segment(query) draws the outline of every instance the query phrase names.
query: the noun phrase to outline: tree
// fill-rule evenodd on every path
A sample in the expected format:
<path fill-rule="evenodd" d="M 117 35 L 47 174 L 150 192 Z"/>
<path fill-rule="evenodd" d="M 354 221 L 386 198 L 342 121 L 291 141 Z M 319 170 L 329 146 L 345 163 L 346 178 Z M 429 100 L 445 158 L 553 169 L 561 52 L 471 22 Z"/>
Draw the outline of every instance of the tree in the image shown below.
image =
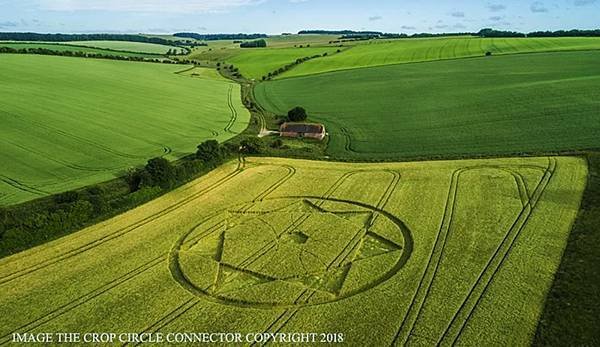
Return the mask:
<path fill-rule="evenodd" d="M 145 169 L 150 176 L 152 180 L 150 185 L 155 186 L 159 186 L 165 189 L 171 187 L 175 183 L 176 179 L 176 173 L 174 168 L 172 164 L 166 159 L 161 157 L 157 157 L 149 160 L 146 165 Z"/>
<path fill-rule="evenodd" d="M 222 149 L 219 144 L 216 140 L 208 140 L 198 145 L 196 155 L 197 158 L 205 163 L 209 163 L 213 164 L 217 163 L 223 159 L 224 154 Z"/>
<path fill-rule="evenodd" d="M 267 42 L 263 39 L 259 39 L 261 40 L 250 41 L 244 42 L 240 44 L 240 47 L 243 48 L 262 48 L 267 47 Z"/>
<path fill-rule="evenodd" d="M 240 142 L 241 150 L 243 153 L 248 154 L 261 154 L 264 149 L 264 143 L 262 139 L 258 137 L 252 137 L 244 139 Z"/>
<path fill-rule="evenodd" d="M 284 145 L 283 141 L 282 140 L 278 138 L 271 143 L 271 147 L 274 148 L 278 149 L 283 147 Z"/>
<path fill-rule="evenodd" d="M 307 114 L 305 109 L 301 107 L 297 106 L 299 107 L 295 107 L 288 112 L 288 120 L 294 122 L 299 122 L 303 121 L 307 119 Z"/>

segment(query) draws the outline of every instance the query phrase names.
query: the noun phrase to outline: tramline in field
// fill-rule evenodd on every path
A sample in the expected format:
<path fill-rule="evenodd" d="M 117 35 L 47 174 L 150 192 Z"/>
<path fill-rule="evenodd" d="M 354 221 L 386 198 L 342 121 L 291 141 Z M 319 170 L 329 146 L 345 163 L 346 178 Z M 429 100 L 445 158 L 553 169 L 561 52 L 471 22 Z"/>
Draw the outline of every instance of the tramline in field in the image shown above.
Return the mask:
<path fill-rule="evenodd" d="M 10 294 L 0 298 L 0 344 L 8 343 L 12 332 L 61 331 L 167 332 L 180 331 L 237 331 L 241 333 L 310 331 L 317 333 L 344 333 L 344 340 L 356 345 L 422 344 L 473 345 L 483 333 L 491 344 L 527 345 L 531 340 L 572 223 L 577 213 L 588 170 L 580 158 L 557 157 L 376 164 L 348 164 L 265 158 L 248 160 L 245 167 L 232 162 L 186 186 L 125 214 L 50 243 L 0 260 L 0 288 Z M 77 279 L 78 287 L 68 284 Z M 18 309 L 21 315 L 9 315 Z"/>
<path fill-rule="evenodd" d="M 6 164 L 0 170 L 0 205 L 8 205 L 105 181 L 124 174 L 128 168 L 144 164 L 150 158 L 162 156 L 173 160 L 193 152 L 198 144 L 211 138 L 222 142 L 242 132 L 249 124 L 250 114 L 241 104 L 240 86 L 221 77 L 214 71 L 188 66 L 63 57 L 9 54 L 0 56 L 0 72 L 2 101 L 0 109 L 3 124 L 0 134 L 3 150 L 0 156 Z"/>

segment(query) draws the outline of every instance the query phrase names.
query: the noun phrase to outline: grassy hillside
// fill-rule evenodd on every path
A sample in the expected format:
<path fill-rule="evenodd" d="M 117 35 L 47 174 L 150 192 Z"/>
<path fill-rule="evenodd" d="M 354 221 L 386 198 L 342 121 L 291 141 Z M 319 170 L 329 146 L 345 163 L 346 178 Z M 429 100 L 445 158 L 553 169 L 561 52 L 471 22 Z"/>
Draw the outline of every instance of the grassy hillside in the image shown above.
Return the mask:
<path fill-rule="evenodd" d="M 143 206 L 101 224 L 44 245 L 0 260 L 0 284 L 8 295 L 0 296 L 0 344 L 10 341 L 12 332 L 112 331 L 119 332 L 235 331 L 243 333 L 321 331 L 350 345 L 431 344 L 488 345 L 529 345 L 585 186 L 586 166 L 582 159 L 562 157 L 389 164 L 345 164 L 272 159 L 252 159 L 242 171 L 232 164 Z"/>
<path fill-rule="evenodd" d="M 179 47 L 150 43 L 139 42 L 123 41 L 72 41 L 65 43 L 75 45 L 116 50 L 133 52 L 153 54 L 164 54 L 173 49 L 180 51 Z"/>
<path fill-rule="evenodd" d="M 36 43 L 6 42 L 0 42 L 0 47 L 7 47 L 17 49 L 33 48 L 34 49 L 39 48 L 46 49 L 58 52 L 64 52 L 68 51 L 73 52 L 79 52 L 99 54 L 110 56 L 116 55 L 119 56 L 126 56 L 150 58 L 157 58 L 161 57 L 160 55 L 122 51 L 118 51 L 84 46 L 61 44 L 63 43 Z"/>
<path fill-rule="evenodd" d="M 295 62 L 297 58 L 309 57 L 326 53 L 331 54 L 336 52 L 337 48 L 329 47 L 306 47 L 304 48 L 255 48 L 251 49 L 231 48 L 216 49 L 208 51 L 205 47 L 202 50 L 196 51 L 189 56 L 192 59 L 200 60 L 219 61 L 234 65 L 239 68 L 241 73 L 248 78 L 259 79 L 283 66 Z"/>
<path fill-rule="evenodd" d="M 269 47 L 285 47 L 304 46 L 308 45 L 313 46 L 319 46 L 328 45 L 330 41 L 339 39 L 340 35 L 321 35 L 313 34 L 299 35 L 295 34 L 293 35 L 283 35 L 271 36 L 266 39 Z"/>
<path fill-rule="evenodd" d="M 0 140 L 3 149 L 0 155 L 0 161 L 7 164 L 0 169 L 0 204 L 10 204 L 106 180 L 121 174 L 129 167 L 145 163 L 147 159 L 158 156 L 176 158 L 194 151 L 197 144 L 207 139 L 227 140 L 245 129 L 249 121 L 249 114 L 241 103 L 239 86 L 223 80 L 200 78 L 176 74 L 183 66 L 46 56 L 16 55 L 0 55 L 0 94 L 2 98 L 0 105 L 0 116 L 3 124 L 0 130 Z"/>
<path fill-rule="evenodd" d="M 453 37 L 449 38 L 405 39 L 386 41 L 370 41 L 355 45 L 341 54 L 305 63 L 282 75 L 282 77 L 289 77 L 319 73 L 338 70 L 403 63 L 427 61 L 477 56 L 482 56 L 488 51 L 494 54 L 509 54 L 529 52 L 600 49 L 600 38 L 487 38 L 465 37 Z"/>
<path fill-rule="evenodd" d="M 279 80 L 259 84 L 255 89 L 256 98 L 267 109 L 282 115 L 297 104 L 306 107 L 313 120 L 324 121 L 331 136 L 329 147 L 330 154 L 338 157 L 375 158 L 492 154 L 566 150 L 600 147 L 600 77 L 600 52 L 542 53 L 399 65 L 361 69 Z"/>

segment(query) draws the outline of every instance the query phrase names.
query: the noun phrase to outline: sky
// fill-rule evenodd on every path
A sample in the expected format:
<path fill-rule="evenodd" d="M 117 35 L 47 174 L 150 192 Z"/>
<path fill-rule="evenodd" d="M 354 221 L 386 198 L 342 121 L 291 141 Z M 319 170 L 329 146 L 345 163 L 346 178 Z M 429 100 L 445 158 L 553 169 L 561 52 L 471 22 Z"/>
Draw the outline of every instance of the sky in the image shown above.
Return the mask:
<path fill-rule="evenodd" d="M 295 32 L 305 29 L 336 29 L 369 30 L 398 33 L 433 32 L 473 32 L 485 27 L 507 30 L 523 31 L 571 29 L 600 29 L 600 0 L 507 0 L 503 1 L 417 0 L 381 0 L 377 1 L 353 0 L 114 0 L 0 0 L 0 31 L 17 31 L 75 33 L 109 32 L 114 33 L 171 33 L 185 31 L 204 33 L 259 33 L 276 34 L 284 32 Z"/>

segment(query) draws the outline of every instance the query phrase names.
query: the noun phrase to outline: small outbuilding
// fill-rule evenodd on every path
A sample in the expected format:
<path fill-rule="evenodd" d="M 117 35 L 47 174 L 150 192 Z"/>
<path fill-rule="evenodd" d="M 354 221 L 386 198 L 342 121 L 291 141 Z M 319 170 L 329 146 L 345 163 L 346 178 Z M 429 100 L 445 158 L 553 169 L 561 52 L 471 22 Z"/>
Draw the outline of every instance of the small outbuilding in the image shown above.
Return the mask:
<path fill-rule="evenodd" d="M 280 136 L 284 137 L 305 138 L 312 138 L 320 140 L 323 140 L 326 135 L 325 127 L 323 124 L 313 123 L 303 123 L 285 122 L 280 127 Z"/>

